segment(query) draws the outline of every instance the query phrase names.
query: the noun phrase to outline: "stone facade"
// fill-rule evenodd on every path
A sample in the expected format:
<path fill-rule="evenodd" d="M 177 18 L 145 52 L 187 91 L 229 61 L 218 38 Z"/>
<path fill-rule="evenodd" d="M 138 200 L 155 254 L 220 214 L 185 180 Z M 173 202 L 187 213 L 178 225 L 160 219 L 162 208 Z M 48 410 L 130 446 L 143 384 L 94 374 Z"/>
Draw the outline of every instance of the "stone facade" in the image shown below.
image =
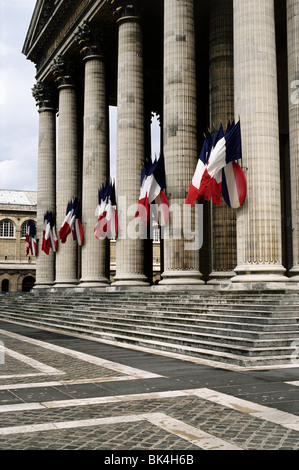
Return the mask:
<path fill-rule="evenodd" d="M 60 0 L 56 2 L 37 1 L 22 53 L 37 66 L 34 94 L 39 111 L 38 231 L 45 209 L 56 213 L 57 231 L 61 225 L 69 199 L 79 197 L 82 202 L 82 220 L 85 237 L 83 246 L 79 247 L 71 240 L 46 259 L 43 255 L 37 263 L 37 288 L 148 288 L 155 283 L 159 289 L 237 289 L 297 288 L 299 277 L 299 194 L 298 190 L 299 72 L 298 68 L 299 0 L 214 0 L 210 1 L 178 0 Z M 247 197 L 244 205 L 235 211 L 222 203 L 219 207 L 201 200 L 203 218 L 198 218 L 198 204 L 188 212 L 185 201 L 206 132 L 226 125 L 233 120 L 241 122 L 243 166 L 247 182 Z M 150 122 L 152 113 L 158 114 L 161 127 L 161 152 L 165 159 L 166 192 L 171 209 L 167 235 L 157 247 L 149 237 L 130 237 L 139 195 L 141 170 L 145 159 L 151 156 Z M 110 178 L 109 106 L 117 106 L 116 202 L 119 219 L 119 235 L 114 243 L 95 239 L 93 232 L 98 189 Z M 190 243 L 195 227 L 202 233 L 201 244 Z M 58 137 L 56 137 L 56 112 L 58 117 Z M 109 256 L 114 269 L 109 273 Z M 159 274 L 155 263 L 161 261 Z"/>
<path fill-rule="evenodd" d="M 36 265 L 36 257 L 26 253 L 26 243 L 25 236 L 27 221 L 32 220 L 36 222 L 36 192 L 0 190 L 0 291 L 5 292 L 27 291 L 32 288 L 35 281 Z"/>

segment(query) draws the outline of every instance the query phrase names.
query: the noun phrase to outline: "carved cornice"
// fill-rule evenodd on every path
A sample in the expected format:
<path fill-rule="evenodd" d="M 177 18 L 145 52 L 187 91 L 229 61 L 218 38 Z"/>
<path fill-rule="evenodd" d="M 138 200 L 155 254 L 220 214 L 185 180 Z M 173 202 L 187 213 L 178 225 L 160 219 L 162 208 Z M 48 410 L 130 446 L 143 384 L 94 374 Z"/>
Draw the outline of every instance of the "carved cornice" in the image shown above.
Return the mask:
<path fill-rule="evenodd" d="M 54 56 L 59 53 L 59 49 L 74 27 L 74 26 L 84 14 L 91 4 L 105 2 L 105 0 L 54 0 L 54 6 L 51 0 L 44 0 L 40 15 L 38 17 L 39 9 L 36 10 L 36 15 L 32 18 L 30 28 L 27 34 L 25 43 L 22 52 L 26 55 L 27 59 L 33 61 L 36 65 L 38 75 L 42 69 L 47 67 L 47 74 L 50 70 L 49 67 Z"/>
<path fill-rule="evenodd" d="M 80 48 L 80 54 L 85 58 L 89 56 L 96 55 L 103 56 L 103 42 L 104 36 L 102 31 L 98 28 L 92 27 L 88 21 L 84 21 L 77 29 L 75 33 L 75 39 Z"/>
<path fill-rule="evenodd" d="M 138 18 L 138 0 L 106 0 L 106 1 L 111 7 L 113 11 L 113 15 L 119 20 L 127 18 L 131 18 L 133 17 Z"/>
<path fill-rule="evenodd" d="M 63 55 L 58 55 L 53 61 L 51 67 L 51 71 L 54 77 L 55 83 L 56 81 L 57 86 L 66 85 L 73 85 L 74 83 L 74 68 L 72 64 L 72 63 L 65 59 Z"/>
<path fill-rule="evenodd" d="M 55 92 L 52 87 L 48 85 L 43 82 L 40 81 L 36 83 L 32 89 L 32 94 L 35 100 L 36 100 L 36 104 L 40 109 L 47 108 L 55 109 Z"/>
<path fill-rule="evenodd" d="M 43 8 L 39 21 L 37 33 L 38 34 L 42 29 L 47 22 L 51 15 L 54 9 L 54 0 L 46 0 L 48 1 L 44 2 Z"/>

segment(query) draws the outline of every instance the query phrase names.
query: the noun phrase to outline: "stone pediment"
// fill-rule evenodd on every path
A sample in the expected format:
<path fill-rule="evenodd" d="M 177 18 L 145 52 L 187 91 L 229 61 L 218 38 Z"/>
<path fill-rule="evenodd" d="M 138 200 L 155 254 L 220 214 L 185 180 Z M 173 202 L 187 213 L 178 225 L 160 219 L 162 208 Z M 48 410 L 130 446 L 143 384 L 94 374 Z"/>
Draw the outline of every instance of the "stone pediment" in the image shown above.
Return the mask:
<path fill-rule="evenodd" d="M 71 25 L 73 18 L 73 12 L 76 11 L 78 16 L 88 4 L 90 0 L 37 0 L 25 41 L 22 52 L 28 59 L 34 62 L 38 66 L 40 61 L 43 61 L 48 53 L 49 45 L 54 44 L 58 44 L 67 30 L 66 25 Z"/>
<path fill-rule="evenodd" d="M 55 6 L 58 2 L 58 0 L 37 0 L 27 34 L 23 48 L 23 52 L 26 56 L 29 51 L 37 38 L 40 32 L 43 28 L 47 22 L 53 11 Z"/>

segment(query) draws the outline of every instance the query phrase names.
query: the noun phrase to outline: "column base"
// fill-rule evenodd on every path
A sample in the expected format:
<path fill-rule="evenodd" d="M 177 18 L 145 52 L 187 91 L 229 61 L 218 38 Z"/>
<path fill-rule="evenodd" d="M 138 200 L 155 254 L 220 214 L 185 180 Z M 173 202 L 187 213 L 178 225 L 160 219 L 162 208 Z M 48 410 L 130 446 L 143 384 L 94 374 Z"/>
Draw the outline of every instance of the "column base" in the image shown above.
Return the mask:
<path fill-rule="evenodd" d="M 290 271 L 291 277 L 288 279 L 292 282 L 295 282 L 299 283 L 299 266 L 297 265 L 295 265 Z"/>
<path fill-rule="evenodd" d="M 52 288 L 57 289 L 64 289 L 73 288 L 77 286 L 78 285 L 78 281 L 77 279 L 75 280 L 56 280 Z"/>
<path fill-rule="evenodd" d="M 211 273 L 209 277 L 210 277 L 209 281 L 206 283 L 209 285 L 230 284 L 232 278 L 235 276 L 235 272 L 233 271 L 215 271 Z"/>
<path fill-rule="evenodd" d="M 54 282 L 38 282 L 34 284 L 32 291 L 48 290 L 52 288 L 54 284 Z"/>
<path fill-rule="evenodd" d="M 164 271 L 162 275 L 162 279 L 159 283 L 159 285 L 174 285 L 178 286 L 183 285 L 202 285 L 206 283 L 201 279 L 202 275 L 199 271 L 181 271 Z"/>
<path fill-rule="evenodd" d="M 150 285 L 150 284 L 146 276 L 141 274 L 140 275 L 136 274 L 124 274 L 123 276 L 121 275 L 117 275 L 114 277 L 114 281 L 111 287 L 123 287 L 138 286 L 145 287 Z"/>
<path fill-rule="evenodd" d="M 266 284 L 287 283 L 289 282 L 289 278 L 284 275 L 286 269 L 281 265 L 258 265 L 254 266 L 250 265 L 245 265 L 241 266 L 238 266 L 235 270 L 236 275 L 231 279 L 231 284 L 238 283 L 259 283 Z"/>
<path fill-rule="evenodd" d="M 107 278 L 103 277 L 101 278 L 96 278 L 90 279 L 84 278 L 86 279 L 80 279 L 79 283 L 77 287 L 78 289 L 82 288 L 83 289 L 88 288 L 93 289 L 97 288 L 102 289 L 108 287 L 111 283 Z"/>

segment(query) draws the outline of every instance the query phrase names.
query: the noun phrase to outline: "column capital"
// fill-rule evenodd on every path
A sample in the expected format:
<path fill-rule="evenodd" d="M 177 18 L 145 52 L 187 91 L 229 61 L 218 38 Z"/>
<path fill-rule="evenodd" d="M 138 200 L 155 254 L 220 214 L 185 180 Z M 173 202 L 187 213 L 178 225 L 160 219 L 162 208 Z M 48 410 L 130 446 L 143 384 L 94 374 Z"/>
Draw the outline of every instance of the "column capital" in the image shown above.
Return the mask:
<path fill-rule="evenodd" d="M 85 58 L 92 56 L 103 56 L 103 42 L 104 37 L 103 33 L 100 28 L 92 26 L 89 21 L 84 21 L 81 25 L 80 24 L 74 34 L 75 40 L 80 48 L 80 54 Z"/>
<path fill-rule="evenodd" d="M 55 102 L 55 93 L 52 86 L 48 85 L 41 81 L 39 81 L 33 86 L 32 91 L 33 98 L 36 100 L 36 105 L 40 107 L 38 108 L 41 110 L 46 108 L 50 108 L 54 110 L 56 109 Z"/>
<path fill-rule="evenodd" d="M 138 10 L 138 0 L 106 0 L 106 1 L 111 7 L 113 11 L 113 14 L 119 21 L 122 20 L 135 18 L 135 22 L 139 17 Z"/>
<path fill-rule="evenodd" d="M 71 86 L 74 85 L 74 81 L 73 76 L 74 70 L 72 64 L 62 55 L 57 55 L 59 56 L 55 57 L 51 65 L 51 71 L 54 77 L 55 82 L 58 86 L 67 85 Z"/>

